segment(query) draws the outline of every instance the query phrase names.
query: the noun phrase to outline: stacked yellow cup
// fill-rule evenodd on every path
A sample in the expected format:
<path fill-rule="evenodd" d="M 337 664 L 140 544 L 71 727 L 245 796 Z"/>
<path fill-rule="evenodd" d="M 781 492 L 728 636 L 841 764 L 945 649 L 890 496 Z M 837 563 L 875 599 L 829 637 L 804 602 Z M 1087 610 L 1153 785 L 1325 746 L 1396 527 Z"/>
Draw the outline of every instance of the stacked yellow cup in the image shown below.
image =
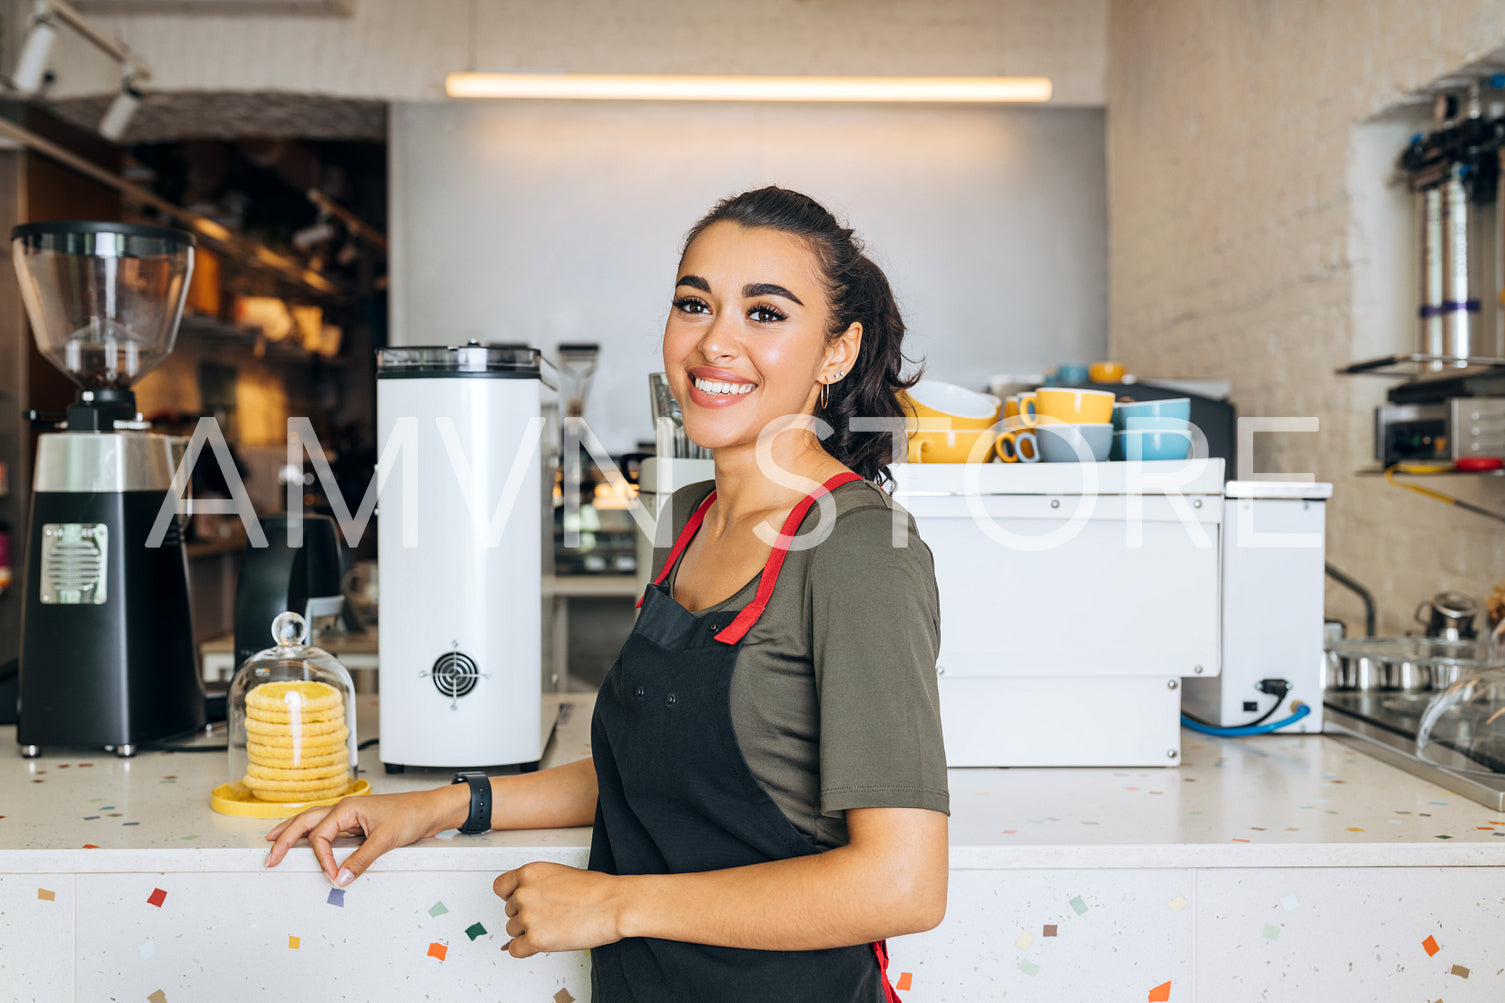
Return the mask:
<path fill-rule="evenodd" d="M 990 457 L 994 439 L 993 426 L 997 419 L 1001 403 L 997 397 L 952 384 L 931 380 L 921 380 L 899 396 L 905 413 L 908 436 L 908 463 L 949 463 L 986 462 Z"/>
<path fill-rule="evenodd" d="M 1018 420 L 1036 439 L 1038 458 L 1048 462 L 1099 462 L 1108 459 L 1113 441 L 1112 415 L 1115 395 L 1109 391 L 1063 387 L 1042 387 L 1031 393 L 1020 395 Z M 1018 449 L 1018 432 L 1011 449 L 1006 432 L 995 444 L 995 452 L 1004 462 L 1029 461 Z"/>

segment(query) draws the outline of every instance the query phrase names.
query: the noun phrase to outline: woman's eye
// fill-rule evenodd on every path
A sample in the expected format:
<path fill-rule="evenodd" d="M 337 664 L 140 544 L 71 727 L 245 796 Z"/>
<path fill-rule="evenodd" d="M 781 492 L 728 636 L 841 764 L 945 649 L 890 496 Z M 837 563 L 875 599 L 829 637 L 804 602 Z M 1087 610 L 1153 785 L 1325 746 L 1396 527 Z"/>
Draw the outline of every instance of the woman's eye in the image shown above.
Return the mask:
<path fill-rule="evenodd" d="M 673 300 L 673 307 L 682 312 L 696 314 L 709 312 L 709 306 L 702 300 L 695 297 L 678 297 Z"/>
<path fill-rule="evenodd" d="M 768 305 L 758 305 L 751 308 L 748 312 L 749 318 L 758 323 L 773 323 L 787 319 L 787 315 L 776 308 Z"/>

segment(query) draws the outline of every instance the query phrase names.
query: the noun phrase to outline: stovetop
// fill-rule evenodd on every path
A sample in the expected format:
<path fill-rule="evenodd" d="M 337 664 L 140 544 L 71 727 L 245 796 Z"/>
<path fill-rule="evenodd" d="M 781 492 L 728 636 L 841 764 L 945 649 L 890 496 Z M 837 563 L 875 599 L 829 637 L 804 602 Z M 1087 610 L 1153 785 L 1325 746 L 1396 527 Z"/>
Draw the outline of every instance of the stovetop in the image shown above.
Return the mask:
<path fill-rule="evenodd" d="M 1324 733 L 1414 775 L 1419 776 L 1492 809 L 1505 811 L 1505 761 L 1475 753 L 1471 758 L 1445 749 L 1432 752 L 1434 758 L 1449 757 L 1441 762 L 1425 761 L 1416 755 L 1415 741 L 1421 718 L 1434 694 L 1432 692 L 1366 691 L 1328 691 L 1324 697 Z"/>

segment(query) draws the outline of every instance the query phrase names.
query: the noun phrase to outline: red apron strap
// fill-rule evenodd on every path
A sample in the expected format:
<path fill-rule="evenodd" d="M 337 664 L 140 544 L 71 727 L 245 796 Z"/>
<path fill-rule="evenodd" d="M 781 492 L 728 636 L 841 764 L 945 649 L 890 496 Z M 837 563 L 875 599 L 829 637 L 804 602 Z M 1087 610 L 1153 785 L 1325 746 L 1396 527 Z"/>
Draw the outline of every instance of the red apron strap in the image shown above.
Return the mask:
<path fill-rule="evenodd" d="M 853 471 L 845 471 L 832 477 L 805 497 L 790 513 L 766 563 L 753 601 L 739 613 L 733 621 L 715 636 L 718 641 L 729 644 L 739 643 L 760 617 L 769 602 L 789 546 L 809 509 L 817 500 L 837 487 L 862 478 Z"/>
<path fill-rule="evenodd" d="M 886 941 L 875 941 L 870 944 L 876 957 L 880 970 L 880 975 L 884 991 L 885 1003 L 902 1003 L 888 976 L 887 971 L 889 960 Z"/>
<path fill-rule="evenodd" d="M 671 572 L 676 562 L 702 524 L 706 512 L 717 496 L 714 488 L 698 507 L 680 533 L 659 574 L 652 584 L 662 584 Z M 635 606 L 641 608 L 644 599 L 640 596 Z"/>

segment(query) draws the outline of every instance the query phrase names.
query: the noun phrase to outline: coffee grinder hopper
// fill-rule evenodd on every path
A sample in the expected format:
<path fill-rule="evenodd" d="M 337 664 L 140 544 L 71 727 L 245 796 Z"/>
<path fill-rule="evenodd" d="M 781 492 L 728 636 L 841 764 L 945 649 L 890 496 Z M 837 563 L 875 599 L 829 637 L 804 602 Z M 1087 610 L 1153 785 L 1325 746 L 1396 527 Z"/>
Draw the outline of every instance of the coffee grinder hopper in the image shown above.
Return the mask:
<path fill-rule="evenodd" d="M 129 388 L 167 357 L 174 345 L 192 266 L 195 240 L 190 233 L 154 226 L 117 223 L 61 221 L 23 224 L 12 230 L 13 259 L 38 351 L 80 387 L 77 404 L 69 409 L 69 429 L 113 430 L 113 420 L 135 418 L 134 396 Z"/>

